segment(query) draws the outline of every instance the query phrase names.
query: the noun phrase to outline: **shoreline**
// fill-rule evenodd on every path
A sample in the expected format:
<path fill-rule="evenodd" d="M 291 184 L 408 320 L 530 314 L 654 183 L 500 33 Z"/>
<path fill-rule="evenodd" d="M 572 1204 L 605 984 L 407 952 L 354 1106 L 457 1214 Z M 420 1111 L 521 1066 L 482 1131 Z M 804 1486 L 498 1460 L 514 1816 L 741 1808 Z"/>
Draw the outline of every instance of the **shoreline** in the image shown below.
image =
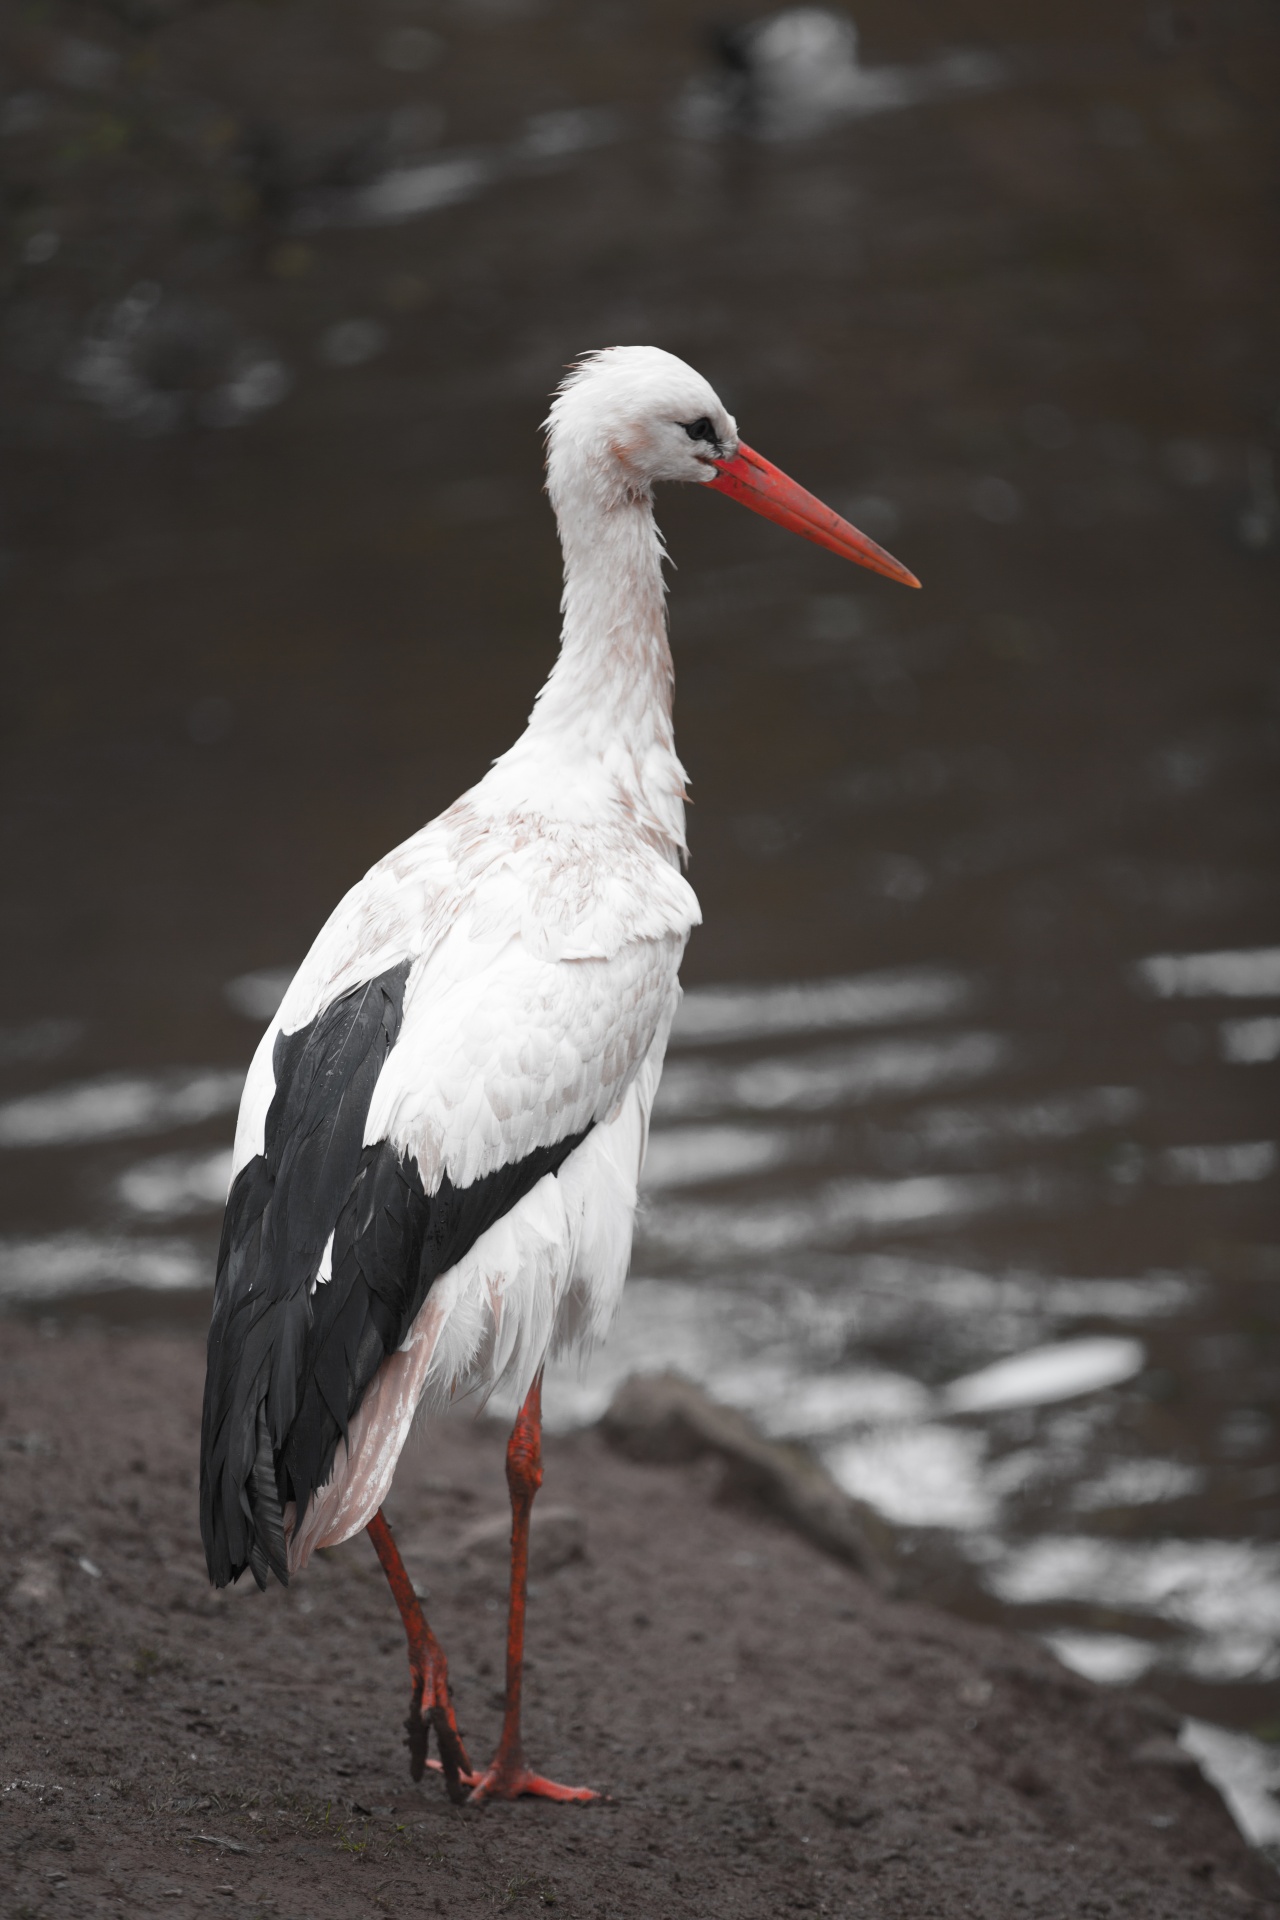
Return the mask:
<path fill-rule="evenodd" d="M 1280 1885 L 1176 1740 L 1178 1718 L 1160 1703 L 1079 1680 L 1032 1641 L 890 1596 L 782 1525 L 749 1495 L 726 1504 L 714 1457 L 656 1466 L 621 1457 L 596 1430 L 546 1440 L 546 1481 L 536 1509 L 526 1727 L 531 1761 L 556 1777 L 603 1787 L 610 1801 L 584 1810 L 527 1802 L 475 1812 L 451 1807 L 437 1782 L 410 1783 L 402 1737 L 408 1672 L 396 1610 L 363 1538 L 326 1554 L 287 1590 L 210 1592 L 196 1535 L 195 1474 L 203 1353 L 195 1339 L 150 1334 L 46 1338 L 10 1319 L 0 1369 L 0 1630 L 6 1651 L 0 1688 L 0 1887 L 14 1914 L 177 1916 L 209 1910 L 320 1920 L 354 1914 L 445 1912 L 462 1920 L 511 1908 L 644 1920 L 749 1920 L 789 1910 L 852 1916 L 1121 1914 L 1173 1920 L 1216 1913 L 1280 1920 Z M 387 1510 L 449 1658 L 457 1708 L 470 1745 L 483 1756 L 497 1732 L 505 1587 L 503 1431 L 492 1422 L 432 1422 L 404 1456 Z"/>

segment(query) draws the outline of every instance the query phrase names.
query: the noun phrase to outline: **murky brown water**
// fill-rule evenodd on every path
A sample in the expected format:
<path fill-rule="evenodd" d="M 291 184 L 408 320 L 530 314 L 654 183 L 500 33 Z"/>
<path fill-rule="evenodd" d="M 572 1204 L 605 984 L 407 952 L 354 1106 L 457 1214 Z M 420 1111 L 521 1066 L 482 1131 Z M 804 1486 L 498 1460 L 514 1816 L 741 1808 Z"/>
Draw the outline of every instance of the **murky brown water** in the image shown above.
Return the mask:
<path fill-rule="evenodd" d="M 667 1077 L 631 1298 L 616 1344 L 583 1388 L 561 1382 L 562 1418 L 588 1413 L 626 1365 L 673 1358 L 822 1449 L 847 1485 L 882 1506 L 960 1605 L 1008 1610 L 1091 1671 L 1157 1684 L 1189 1709 L 1248 1727 L 1280 1715 L 1280 1238 L 1276 1100 L 1280 1034 L 1277 260 L 1271 185 L 1280 36 L 1263 6 L 863 6 L 861 76 L 823 97 L 717 78 L 700 15 L 672 4 L 361 6 L 45 9 L 6 26 L 0 128 L 11 210 L 3 378 L 10 491 L 4 514 L 5 1027 L 0 1035 L 0 1292 L 24 1312 L 200 1316 L 236 1085 L 272 986 L 241 977 L 288 965 L 362 868 L 472 782 L 518 730 L 555 648 L 558 553 L 540 485 L 538 427 L 559 368 L 580 347 L 649 339 L 688 357 L 717 384 L 751 442 L 892 546 L 927 586 L 905 595 L 706 497 L 666 499 L 681 752 L 693 775 L 693 874 L 707 917 L 686 964 L 690 987 L 883 979 L 811 997 L 694 995 Z"/>

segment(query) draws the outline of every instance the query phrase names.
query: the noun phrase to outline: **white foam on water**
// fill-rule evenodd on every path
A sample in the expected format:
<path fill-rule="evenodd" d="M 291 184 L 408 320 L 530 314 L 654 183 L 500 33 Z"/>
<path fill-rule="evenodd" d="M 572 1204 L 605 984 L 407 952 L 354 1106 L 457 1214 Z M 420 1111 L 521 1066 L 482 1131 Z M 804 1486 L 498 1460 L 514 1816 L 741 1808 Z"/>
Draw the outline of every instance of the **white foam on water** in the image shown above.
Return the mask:
<path fill-rule="evenodd" d="M 1160 997 L 1218 997 L 1239 998 L 1280 996 L 1280 947 L 1262 949 L 1230 950 L 1192 954 L 1168 954 L 1152 956 L 1135 964 L 1133 975 L 1142 987 Z"/>
<path fill-rule="evenodd" d="M 912 1114 L 908 1124 L 916 1145 L 930 1152 L 971 1152 L 996 1141 L 1066 1141 L 1096 1128 L 1114 1126 L 1134 1118 L 1142 1110 L 1143 1098 L 1137 1089 L 1121 1087 L 1097 1087 L 1014 1105 L 983 1107 L 940 1107 Z"/>
<path fill-rule="evenodd" d="M 1158 1661 L 1160 1649 L 1151 1643 L 1133 1636 L 1062 1629 L 1040 1635 L 1043 1642 L 1067 1668 L 1100 1685 L 1128 1685 L 1141 1678 Z"/>
<path fill-rule="evenodd" d="M 117 1181 L 117 1191 L 123 1203 L 136 1212 L 155 1217 L 179 1217 L 193 1213 L 219 1210 L 225 1204 L 231 1177 L 233 1157 L 231 1149 L 219 1149 L 212 1152 L 168 1155 L 142 1162 L 127 1170 Z"/>
<path fill-rule="evenodd" d="M 1180 1744 L 1197 1760 L 1206 1776 L 1218 1789 L 1243 1835 L 1252 1845 L 1272 1851 L 1280 1848 L 1280 1748 L 1243 1734 L 1188 1717 L 1179 1733 Z"/>
<path fill-rule="evenodd" d="M 497 157 L 477 154 L 454 154 L 391 170 L 367 186 L 317 206 L 310 221 L 304 219 L 301 225 L 336 223 L 367 226 L 381 226 L 401 223 L 470 199 L 498 177 Z"/>
<path fill-rule="evenodd" d="M 201 1289 L 213 1286 L 213 1264 L 208 1255 L 185 1240 L 133 1238 L 128 1236 L 72 1232 L 45 1237 L 8 1237 L 0 1241 L 0 1298 L 17 1302 L 40 1302 L 68 1295 L 126 1288 L 163 1292 Z"/>
<path fill-rule="evenodd" d="M 869 1432 L 825 1448 L 821 1458 L 843 1490 L 875 1507 L 888 1521 L 905 1526 L 962 1529 L 990 1527 L 998 1517 L 999 1499 L 982 1474 L 986 1440 L 980 1432 L 928 1424 L 895 1426 Z"/>
<path fill-rule="evenodd" d="M 839 1372 L 803 1373 L 791 1364 L 766 1360 L 733 1369 L 718 1369 L 713 1373 L 716 1396 L 748 1412 L 756 1423 L 771 1437 L 793 1439 L 814 1438 L 854 1428 L 909 1422 L 926 1416 L 932 1399 L 927 1388 L 909 1376 L 873 1368 L 852 1369 Z"/>
<path fill-rule="evenodd" d="M 1102 1318 L 1129 1320 L 1170 1316 L 1186 1310 L 1200 1295 L 1203 1283 L 1196 1277 L 1163 1271 L 1132 1279 L 1074 1279 L 1017 1270 L 995 1273 L 892 1254 L 867 1254 L 857 1259 L 858 1291 L 900 1296 L 954 1316 L 1033 1315 L 1051 1319 Z"/>
<path fill-rule="evenodd" d="M 1280 1160 L 1275 1143 L 1270 1141 L 1183 1146 L 1165 1149 L 1160 1155 L 1158 1165 L 1163 1178 L 1173 1184 L 1206 1185 L 1218 1186 L 1255 1183 L 1269 1178 L 1276 1170 Z"/>
<path fill-rule="evenodd" d="M 847 1426 L 869 1426 L 905 1422 L 921 1418 L 929 1409 L 930 1395 L 926 1387 L 909 1376 L 881 1370 L 857 1369 L 842 1374 L 824 1374 L 796 1379 L 789 1388 L 783 1403 L 764 1408 L 764 1424 L 769 1432 L 795 1438 L 822 1435 Z"/>
<path fill-rule="evenodd" d="M 743 1202 L 668 1202 L 649 1211 L 639 1222 L 639 1240 L 650 1250 L 706 1261 L 769 1257 L 806 1247 L 815 1247 L 907 1228 L 928 1226 L 1038 1199 L 1041 1189 L 1035 1181 L 975 1176 L 920 1176 L 898 1180 L 836 1180 L 809 1192 L 777 1201 Z"/>
<path fill-rule="evenodd" d="M 1185 1310 L 1203 1293 L 1203 1281 L 1194 1276 L 1157 1272 L 1136 1279 L 1048 1279 L 1035 1291 L 1050 1316 L 1058 1318 L 1106 1318 L 1132 1320 L 1173 1316 Z"/>
<path fill-rule="evenodd" d="M 1241 1682 L 1265 1682 L 1280 1677 L 1280 1645 L 1275 1640 L 1247 1634 L 1224 1634 L 1208 1639 L 1191 1640 L 1177 1646 L 1172 1663 L 1181 1671 L 1208 1684 L 1237 1684 Z"/>
<path fill-rule="evenodd" d="M 980 1079 L 1009 1064 L 1013 1054 L 1012 1042 L 994 1033 L 976 1032 L 929 1038 L 883 1040 L 845 1049 L 829 1049 L 762 1059 L 737 1066 L 699 1058 L 668 1061 L 655 1101 L 655 1114 L 672 1120 L 722 1112 L 820 1111 L 920 1093 L 938 1086 Z"/>
<path fill-rule="evenodd" d="M 37 1093 L 0 1104 L 0 1147 L 13 1149 L 74 1145 L 146 1134 L 199 1123 L 237 1109 L 245 1076 L 242 1069 L 209 1069 L 154 1075 L 113 1075 Z"/>
<path fill-rule="evenodd" d="M 1085 1512 L 1155 1504 L 1194 1495 L 1203 1489 L 1206 1477 L 1203 1469 L 1178 1461 L 1153 1458 L 1115 1461 L 1109 1465 L 1098 1479 L 1078 1485 L 1072 1493 L 1071 1504 L 1078 1511 Z"/>
<path fill-rule="evenodd" d="M 693 987 L 685 992 L 670 1038 L 671 1047 L 706 1045 L 935 1019 L 954 1014 L 970 1004 L 975 994 L 971 982 L 956 972 L 939 968 L 923 968 L 762 986 Z"/>
<path fill-rule="evenodd" d="M 1258 1016 L 1251 1018 L 1223 1021 L 1219 1030 L 1221 1058 L 1233 1064 L 1265 1064 L 1280 1058 L 1280 1016 Z"/>
<path fill-rule="evenodd" d="M 741 1177 L 813 1156 L 823 1146 L 826 1136 L 725 1125 L 655 1129 L 651 1134 L 640 1184 L 643 1190 L 651 1191 Z"/>
<path fill-rule="evenodd" d="M 984 1582 L 997 1597 L 1013 1606 L 1075 1601 L 1151 1614 L 1206 1635 L 1241 1635 L 1273 1645 L 1280 1639 L 1280 1544 L 1259 1541 L 1189 1540 L 1134 1541 L 1059 1534 L 999 1549 L 982 1570 Z"/>
<path fill-rule="evenodd" d="M 293 977 L 294 968 L 271 968 L 253 971 L 236 977 L 226 982 L 223 988 L 224 997 L 233 1010 L 249 1020 L 264 1025 L 275 1016 Z"/>
<path fill-rule="evenodd" d="M 940 1395 L 941 1403 L 952 1413 L 983 1413 L 1059 1402 L 1115 1385 L 1134 1377 L 1145 1366 L 1145 1351 L 1141 1342 L 1116 1336 L 1101 1336 L 1044 1346 L 1004 1359 L 949 1384 Z"/>

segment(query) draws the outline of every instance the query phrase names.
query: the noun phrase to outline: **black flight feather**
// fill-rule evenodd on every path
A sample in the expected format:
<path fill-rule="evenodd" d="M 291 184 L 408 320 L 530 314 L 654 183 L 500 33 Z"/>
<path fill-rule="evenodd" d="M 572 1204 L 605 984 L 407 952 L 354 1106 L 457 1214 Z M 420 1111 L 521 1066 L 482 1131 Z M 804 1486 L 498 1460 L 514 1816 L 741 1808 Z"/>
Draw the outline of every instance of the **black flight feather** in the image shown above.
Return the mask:
<path fill-rule="evenodd" d="M 400 1030 L 409 960 L 333 1002 L 297 1033 L 277 1036 L 273 1057 L 275 1092 L 265 1123 L 263 1152 L 247 1163 L 234 1180 L 223 1225 L 208 1350 L 201 1451 L 201 1528 L 211 1580 L 222 1587 L 249 1568 L 261 1587 L 270 1571 L 287 1580 L 283 1506 L 292 1499 L 299 1524 L 314 1492 L 329 1477 L 337 1447 L 380 1365 L 403 1342 L 435 1279 L 462 1258 L 481 1234 L 568 1157 L 590 1128 L 534 1151 L 459 1190 L 447 1179 L 428 1197 L 414 1161 L 385 1142 L 364 1146 L 363 1135 L 374 1086 Z M 330 1281 L 312 1287 L 329 1234 L 333 1235 Z"/>

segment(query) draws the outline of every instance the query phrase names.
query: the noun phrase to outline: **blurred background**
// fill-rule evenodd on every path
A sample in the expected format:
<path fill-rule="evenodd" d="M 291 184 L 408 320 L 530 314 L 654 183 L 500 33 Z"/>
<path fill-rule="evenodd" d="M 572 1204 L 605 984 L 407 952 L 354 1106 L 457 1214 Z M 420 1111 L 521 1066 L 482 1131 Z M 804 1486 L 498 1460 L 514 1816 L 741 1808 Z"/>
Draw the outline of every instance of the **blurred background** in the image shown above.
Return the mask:
<path fill-rule="evenodd" d="M 473 782 L 517 733 L 556 649 L 559 552 L 541 488 L 539 426 L 562 366 L 584 347 L 653 341 L 689 359 L 714 382 L 752 443 L 898 553 L 926 582 L 908 595 L 709 497 L 667 496 L 679 746 L 692 775 L 692 876 L 705 908 L 658 1110 L 633 1277 L 617 1338 L 586 1376 L 557 1375 L 549 1408 L 561 1425 L 595 1417 L 626 1371 L 670 1362 L 820 1453 L 843 1484 L 886 1517 L 918 1592 L 1045 1635 L 1071 1665 L 1244 1730 L 1280 1731 L 1280 869 L 1277 864 L 1280 301 L 1274 189 L 1280 22 L 1264 1 L 859 0 L 857 14 L 624 0 L 14 0 L 0 27 L 0 161 L 3 165 L 3 1022 L 0 1028 L 0 1299 L 49 1328 L 204 1323 L 236 1100 L 255 1037 L 329 907 L 371 862 Z"/>

